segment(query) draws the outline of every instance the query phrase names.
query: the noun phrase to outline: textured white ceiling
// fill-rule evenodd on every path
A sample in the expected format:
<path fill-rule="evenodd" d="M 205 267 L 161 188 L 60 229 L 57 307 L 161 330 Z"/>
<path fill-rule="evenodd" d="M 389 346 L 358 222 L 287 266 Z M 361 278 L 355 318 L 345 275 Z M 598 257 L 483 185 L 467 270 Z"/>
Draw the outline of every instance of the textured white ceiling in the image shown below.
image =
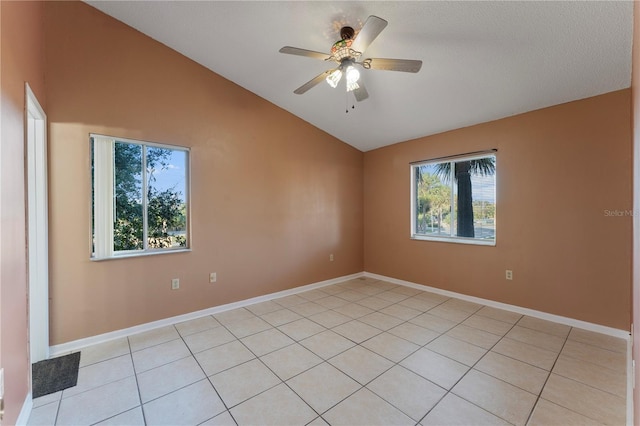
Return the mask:
<path fill-rule="evenodd" d="M 343 2 L 217 1 L 213 2 L 87 1 L 91 5 L 146 34 L 343 141 L 363 151 L 403 141 L 629 87 L 631 78 L 632 2 L 590 2 L 575 1 L 553 2 L 382 2 L 354 1 Z M 294 95 L 293 90 L 321 72 L 332 67 L 330 63 L 308 58 L 282 54 L 277 51 L 285 45 L 326 52 L 339 37 L 339 28 L 346 24 L 358 30 L 370 14 L 387 20 L 389 25 L 365 52 L 364 57 L 419 59 L 424 63 L 419 74 L 370 70 L 360 72 L 371 97 L 358 104 L 341 89 L 332 89 L 324 82 L 302 95 Z"/>

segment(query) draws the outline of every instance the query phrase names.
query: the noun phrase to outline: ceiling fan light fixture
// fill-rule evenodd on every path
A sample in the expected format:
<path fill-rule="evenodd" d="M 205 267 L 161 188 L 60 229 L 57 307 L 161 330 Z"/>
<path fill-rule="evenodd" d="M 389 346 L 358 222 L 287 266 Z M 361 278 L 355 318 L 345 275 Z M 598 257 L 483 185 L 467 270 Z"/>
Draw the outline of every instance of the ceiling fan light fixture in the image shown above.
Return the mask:
<path fill-rule="evenodd" d="M 336 69 L 325 78 L 327 82 L 332 88 L 336 88 L 342 76 L 342 71 L 338 69 Z"/>
<path fill-rule="evenodd" d="M 358 79 L 359 81 L 360 74 L 358 70 L 353 66 L 351 66 L 351 65 L 347 67 L 346 74 L 346 79 L 347 91 L 351 91 L 355 90 L 359 88 L 359 86 L 357 83 Z"/>

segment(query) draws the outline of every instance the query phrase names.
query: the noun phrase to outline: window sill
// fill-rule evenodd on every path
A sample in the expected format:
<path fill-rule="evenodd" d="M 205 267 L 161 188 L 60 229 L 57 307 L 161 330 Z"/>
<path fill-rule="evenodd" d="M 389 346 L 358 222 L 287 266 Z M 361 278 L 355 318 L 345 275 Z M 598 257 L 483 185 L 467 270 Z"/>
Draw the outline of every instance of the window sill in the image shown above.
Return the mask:
<path fill-rule="evenodd" d="M 491 246 L 496 246 L 496 240 L 487 240 L 467 238 L 455 237 L 433 237 L 421 235 L 412 235 L 411 240 L 430 241 L 453 243 L 470 245 Z"/>
<path fill-rule="evenodd" d="M 130 258 L 141 257 L 179 253 L 191 252 L 193 250 L 190 248 L 184 248 L 180 249 L 167 250 L 155 251 L 149 251 L 137 253 L 132 252 L 130 253 L 117 254 L 109 257 L 97 258 L 92 256 L 90 259 L 92 261 L 96 261 L 96 262 L 113 260 Z"/>

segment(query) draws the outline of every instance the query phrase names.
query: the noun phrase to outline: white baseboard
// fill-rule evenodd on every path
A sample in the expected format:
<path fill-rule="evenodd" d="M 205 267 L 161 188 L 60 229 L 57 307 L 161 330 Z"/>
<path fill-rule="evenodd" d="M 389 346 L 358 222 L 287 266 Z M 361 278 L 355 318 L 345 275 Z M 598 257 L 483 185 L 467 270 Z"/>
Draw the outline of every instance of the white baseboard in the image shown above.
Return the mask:
<path fill-rule="evenodd" d="M 28 422 L 33 406 L 32 394 L 29 392 L 26 397 L 21 410 L 18 417 L 16 421 L 16 426 L 26 426 Z"/>
<path fill-rule="evenodd" d="M 353 274 L 252 298 L 164 319 L 69 342 L 52 346 L 50 350 L 51 358 L 78 350 L 84 347 L 155 329 L 169 325 L 250 305 L 334 284 L 363 276 L 382 280 L 392 283 L 435 293 L 517 313 L 563 324 L 628 340 L 631 336 L 628 331 L 613 328 L 531 309 L 467 295 L 398 279 L 368 272 L 362 272 Z"/>
<path fill-rule="evenodd" d="M 630 336 L 628 331 L 613 328 L 531 309 L 466 295 L 450 291 L 398 279 L 368 272 L 362 272 L 353 274 L 252 298 L 164 319 L 69 342 L 52 346 L 50 350 L 51 357 L 57 356 L 76 351 L 84 347 L 101 343 L 173 324 L 246 306 L 334 284 L 363 276 L 382 280 L 392 283 L 439 294 L 449 297 L 453 297 L 488 306 L 538 318 L 608 335 L 629 340 Z"/>
<path fill-rule="evenodd" d="M 632 353 L 633 347 L 633 338 L 630 338 L 627 343 L 627 382 L 626 405 L 627 410 L 626 413 L 626 424 L 629 426 L 634 426 L 634 401 L 633 396 L 634 378 L 633 357 Z"/>
<path fill-rule="evenodd" d="M 634 371 L 632 365 L 632 344 L 631 333 L 628 331 L 604 326 L 570 318 L 547 313 L 531 309 L 480 298 L 410 282 L 368 272 L 364 272 L 363 276 L 386 281 L 391 283 L 431 292 L 472 302 L 529 316 L 571 326 L 624 339 L 627 341 L 627 381 L 626 410 L 626 424 L 630 426 L 634 425 L 633 388 Z"/>
<path fill-rule="evenodd" d="M 365 273 L 363 272 L 353 274 L 331 279 L 298 287 L 227 304 L 164 319 L 94 336 L 56 345 L 50 347 L 50 356 L 53 357 L 62 355 L 79 350 L 85 347 L 148 331 L 173 324 L 198 318 L 271 300 L 335 284 L 351 279 L 362 277 Z"/>
<path fill-rule="evenodd" d="M 391 283 L 431 292 L 472 302 L 525 315 L 566 325 L 612 336 L 628 340 L 630 339 L 630 332 L 625 330 L 618 329 L 575 319 L 517 306 L 476 297 L 415 283 L 368 272 L 364 272 L 363 276 L 386 281 Z"/>
<path fill-rule="evenodd" d="M 79 350 L 87 346 L 93 345 L 162 327 L 169 325 L 255 304 L 339 283 L 351 279 L 362 277 L 367 277 L 386 281 L 391 283 L 460 299 L 537 318 L 587 330 L 627 340 L 627 377 L 628 381 L 627 390 L 627 425 L 633 425 L 633 371 L 631 359 L 632 346 L 629 331 L 618 329 L 571 318 L 552 314 L 532 309 L 467 295 L 368 272 L 365 271 L 269 294 L 210 308 L 106 333 L 61 344 L 50 347 L 50 353 L 52 357 Z M 33 404 L 30 392 L 26 398 L 16 424 L 21 426 L 27 424 Z"/>

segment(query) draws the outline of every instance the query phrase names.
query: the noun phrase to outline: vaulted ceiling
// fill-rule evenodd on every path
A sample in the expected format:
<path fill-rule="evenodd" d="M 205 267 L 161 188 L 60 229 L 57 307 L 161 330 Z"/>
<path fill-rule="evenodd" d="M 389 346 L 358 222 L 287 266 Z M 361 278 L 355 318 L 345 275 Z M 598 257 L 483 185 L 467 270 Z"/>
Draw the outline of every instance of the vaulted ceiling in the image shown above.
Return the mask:
<path fill-rule="evenodd" d="M 174 1 L 87 1 L 93 6 L 172 48 L 206 67 L 345 142 L 363 151 L 403 141 L 629 87 L 631 76 L 631 54 L 633 1 L 584 2 L 580 1 L 540 2 L 515 1 L 511 2 L 352 1 L 342 2 L 314 1 L 212 1 L 208 2 Z M 370 98 L 358 103 L 341 85 L 334 89 L 324 82 L 302 95 L 292 93 L 296 88 L 336 64 L 315 59 L 278 53 L 282 46 L 292 46 L 328 53 L 333 43 L 339 39 L 339 28 L 347 24 L 358 31 L 370 14 L 388 20 L 388 25 L 364 53 L 363 57 L 417 59 L 424 61 L 418 74 L 375 70 L 360 70 Z"/>

